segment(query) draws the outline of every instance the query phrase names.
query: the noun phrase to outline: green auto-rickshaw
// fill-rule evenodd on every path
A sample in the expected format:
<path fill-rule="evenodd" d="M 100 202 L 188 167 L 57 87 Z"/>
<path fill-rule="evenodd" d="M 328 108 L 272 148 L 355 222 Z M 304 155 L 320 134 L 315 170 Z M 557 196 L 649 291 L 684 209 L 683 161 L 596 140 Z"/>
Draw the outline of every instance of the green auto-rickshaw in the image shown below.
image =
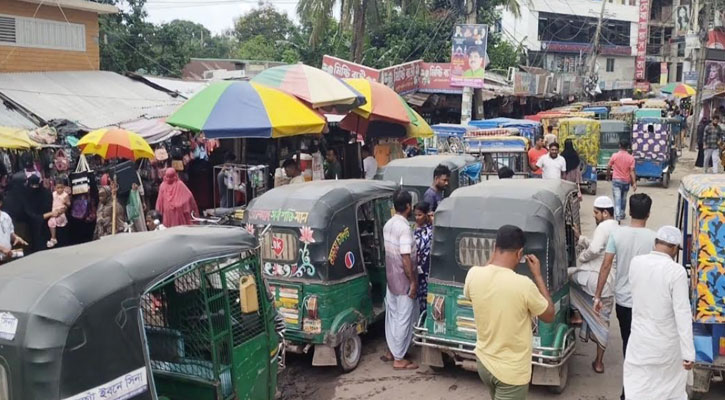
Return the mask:
<path fill-rule="evenodd" d="M 261 279 L 257 240 L 240 227 L 177 227 L 160 231 L 116 235 L 86 244 L 41 252 L 3 266 L 0 271 L 0 400 L 160 399 L 169 400 L 274 399 L 282 339 L 276 328 L 276 313 Z"/>
<path fill-rule="evenodd" d="M 287 352 L 304 353 L 314 349 L 313 366 L 338 366 L 347 373 L 358 365 L 362 353 L 360 334 L 367 332 L 369 325 L 384 316 L 384 299 L 386 284 L 383 226 L 392 215 L 392 195 L 398 186 L 394 183 L 372 180 L 327 180 L 280 186 L 252 200 L 245 213 L 248 229 L 257 232 L 262 242 L 262 269 L 278 310 L 285 322 L 285 340 Z"/>
<path fill-rule="evenodd" d="M 628 129 L 626 121 L 616 120 L 600 120 L 600 142 L 597 163 L 597 171 L 599 174 L 606 173 L 609 161 L 612 155 L 619 151 L 619 145 L 620 141 L 625 140 L 630 141 L 631 129 Z"/>
<path fill-rule="evenodd" d="M 425 191 L 433 184 L 435 168 L 439 165 L 446 165 L 451 171 L 448 189 L 444 193 L 445 198 L 459 187 L 468 186 L 480 182 L 481 163 L 472 156 L 465 154 L 461 155 L 455 154 L 440 154 L 438 155 L 429 155 L 398 159 L 391 162 L 385 166 L 382 175 L 382 180 L 400 184 L 403 188 L 411 193 L 413 200 L 413 204 L 423 200 Z"/>
<path fill-rule="evenodd" d="M 470 301 L 463 296 L 463 287 L 468 269 L 473 266 L 485 265 L 493 250 L 497 231 L 503 225 L 510 224 L 518 226 L 525 232 L 527 240 L 525 254 L 535 254 L 541 261 L 542 274 L 555 304 L 556 314 L 554 323 L 545 323 L 536 319 L 532 327 L 534 335 L 532 362 L 533 367 L 532 384 L 549 386 L 553 392 L 562 392 L 567 384 L 568 374 L 568 361 L 574 352 L 575 342 L 574 328 L 568 324 L 570 303 L 567 269 L 576 265 L 575 244 L 573 226 L 579 226 L 579 207 L 576 184 L 564 181 L 531 179 L 523 186 L 521 180 L 506 179 L 483 182 L 457 191 L 442 202 L 436 212 L 434 222 L 434 240 L 432 248 L 426 313 L 422 314 L 415 329 L 414 342 L 422 348 L 422 363 L 435 367 L 444 367 L 444 359 L 470 370 L 476 370 L 475 346 L 476 342 L 476 326 Z M 530 276 L 530 272 L 525 264 L 519 264 L 516 272 Z"/>

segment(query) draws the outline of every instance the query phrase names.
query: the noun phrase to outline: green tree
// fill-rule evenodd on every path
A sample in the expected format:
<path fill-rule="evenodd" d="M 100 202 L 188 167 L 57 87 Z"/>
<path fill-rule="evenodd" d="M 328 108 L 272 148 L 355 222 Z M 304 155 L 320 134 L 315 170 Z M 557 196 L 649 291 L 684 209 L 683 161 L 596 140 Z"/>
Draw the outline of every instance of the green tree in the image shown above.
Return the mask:
<path fill-rule="evenodd" d="M 273 41 L 280 40 L 285 40 L 295 28 L 294 24 L 285 13 L 280 13 L 271 4 L 266 4 L 247 13 L 238 18 L 235 22 L 233 33 L 239 42 L 243 42 L 259 35 L 263 36 Z"/>
<path fill-rule="evenodd" d="M 262 35 L 257 35 L 241 43 L 237 53 L 237 58 L 243 59 L 273 61 L 278 61 L 288 63 L 295 63 L 300 60 L 300 56 L 294 47 L 285 41 L 273 41 Z"/>
<path fill-rule="evenodd" d="M 155 29 L 153 25 L 144 21 L 147 15 L 144 9 L 145 0 L 124 0 L 127 4 L 127 10 L 116 14 L 104 15 L 100 17 L 99 22 L 100 35 L 99 33 L 100 47 L 101 69 L 121 72 L 142 70 L 152 65 L 158 69 L 153 56 L 152 46 L 147 39 L 153 35 Z M 109 0 L 114 4 L 121 2 L 116 0 Z"/>

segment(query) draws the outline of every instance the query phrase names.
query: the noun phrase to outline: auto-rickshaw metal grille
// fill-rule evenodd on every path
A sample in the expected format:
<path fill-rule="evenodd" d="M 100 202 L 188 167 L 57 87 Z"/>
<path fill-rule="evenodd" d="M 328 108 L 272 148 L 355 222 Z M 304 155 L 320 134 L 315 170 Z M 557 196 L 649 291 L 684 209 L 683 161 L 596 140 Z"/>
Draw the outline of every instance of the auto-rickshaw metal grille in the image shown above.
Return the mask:
<path fill-rule="evenodd" d="M 240 304 L 240 277 L 253 276 L 256 282 L 260 282 L 257 257 L 241 256 L 222 257 L 192 264 L 175 275 L 157 284 L 141 298 L 141 307 L 151 367 L 154 372 L 187 375 L 216 383 L 220 389 L 220 394 L 225 398 L 233 393 L 232 378 L 232 348 L 265 331 L 261 310 L 243 315 Z M 259 296 L 264 295 L 257 290 L 258 304 L 264 304 Z"/>

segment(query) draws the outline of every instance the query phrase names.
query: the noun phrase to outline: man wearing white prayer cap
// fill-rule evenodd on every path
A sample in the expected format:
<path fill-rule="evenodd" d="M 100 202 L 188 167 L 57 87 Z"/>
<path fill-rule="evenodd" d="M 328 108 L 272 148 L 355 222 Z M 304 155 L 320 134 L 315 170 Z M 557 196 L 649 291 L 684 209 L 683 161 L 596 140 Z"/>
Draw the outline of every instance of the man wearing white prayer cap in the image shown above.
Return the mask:
<path fill-rule="evenodd" d="M 679 252 L 683 238 L 681 231 L 673 226 L 663 226 L 657 231 L 654 250 L 649 254 L 634 257 L 630 263 L 629 278 L 633 301 L 631 334 L 624 364 L 624 386 L 626 399 L 638 400 L 646 399 L 687 400 L 686 387 L 688 370 L 692 369 L 695 357 L 687 275 L 683 267 L 673 260 Z"/>
<path fill-rule="evenodd" d="M 604 306 L 602 311 L 598 316 L 594 311 L 594 297 L 607 243 L 610 235 L 619 226 L 614 217 L 614 202 L 609 196 L 600 196 L 595 199 L 593 212 L 596 226 L 591 240 L 575 231 L 578 241 L 577 247 L 579 267 L 571 268 L 569 272 L 571 284 L 570 296 L 572 304 L 579 314 L 573 317 L 572 322 L 576 324 L 581 323 L 580 336 L 583 341 L 593 340 L 597 345 L 597 355 L 591 366 L 595 372 L 600 373 L 604 372 L 603 357 L 608 341 L 609 317 L 614 306 L 613 290 L 614 286 L 613 276 L 611 272 L 601 298 Z"/>

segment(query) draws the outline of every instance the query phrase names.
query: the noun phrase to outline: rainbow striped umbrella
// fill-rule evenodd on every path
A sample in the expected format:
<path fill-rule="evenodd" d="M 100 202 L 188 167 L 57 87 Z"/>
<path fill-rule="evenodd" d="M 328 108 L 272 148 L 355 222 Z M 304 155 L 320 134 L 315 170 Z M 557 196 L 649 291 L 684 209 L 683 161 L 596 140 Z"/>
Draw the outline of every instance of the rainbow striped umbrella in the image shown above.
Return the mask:
<path fill-rule="evenodd" d="M 671 83 L 666 85 L 660 89 L 661 92 L 670 94 L 674 96 L 683 98 L 692 96 L 696 94 L 696 90 L 690 86 L 682 83 Z"/>
<path fill-rule="evenodd" d="M 253 78 L 252 82 L 258 83 L 281 90 L 302 100 L 314 108 L 334 107 L 339 110 L 350 110 L 366 103 L 365 96 L 340 79 L 320 69 L 301 64 L 286 65 L 270 68 L 265 70 Z"/>
<path fill-rule="evenodd" d="M 294 97 L 279 90 L 256 83 L 243 81 L 223 81 L 212 84 L 191 98 L 165 121 L 169 125 L 204 133 L 207 138 L 275 138 L 306 134 L 318 134 L 323 132 L 326 126 L 326 121 L 322 116 Z"/>
<path fill-rule="evenodd" d="M 96 130 L 89 132 L 78 141 L 77 146 L 81 148 L 83 154 L 93 154 L 98 155 L 105 159 L 120 158 L 134 160 L 145 158 L 149 159 L 154 157 L 153 151 L 148 143 L 141 136 L 136 133 L 122 129 L 113 127 L 109 127 Z"/>

